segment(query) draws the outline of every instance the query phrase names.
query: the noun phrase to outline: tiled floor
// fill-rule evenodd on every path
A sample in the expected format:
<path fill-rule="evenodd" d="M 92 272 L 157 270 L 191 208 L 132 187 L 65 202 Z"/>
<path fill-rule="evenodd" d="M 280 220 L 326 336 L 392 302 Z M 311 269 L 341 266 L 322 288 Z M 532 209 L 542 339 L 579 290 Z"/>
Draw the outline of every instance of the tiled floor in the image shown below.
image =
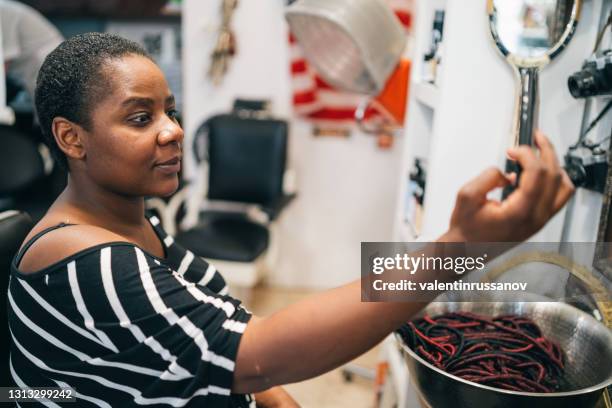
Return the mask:
<path fill-rule="evenodd" d="M 351 382 L 344 381 L 340 368 L 330 372 L 310 380 L 285 386 L 286 390 L 305 408 L 344 408 L 369 408 L 374 406 L 375 391 L 373 381 L 357 377 Z M 253 290 L 249 299 L 244 304 L 255 314 L 259 316 L 266 316 L 313 293 L 307 291 L 261 287 Z M 374 369 L 381 347 L 376 347 L 353 362 L 362 367 Z"/>

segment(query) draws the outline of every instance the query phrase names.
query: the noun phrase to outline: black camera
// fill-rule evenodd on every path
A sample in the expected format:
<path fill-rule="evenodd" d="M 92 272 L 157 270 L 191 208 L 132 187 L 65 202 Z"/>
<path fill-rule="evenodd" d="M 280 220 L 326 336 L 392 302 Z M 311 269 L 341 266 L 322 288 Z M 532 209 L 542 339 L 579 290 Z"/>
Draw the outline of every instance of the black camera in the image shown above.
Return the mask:
<path fill-rule="evenodd" d="M 612 95 L 612 50 L 607 50 L 597 53 L 585 61 L 581 70 L 575 73 L 568 78 L 568 85 L 570 92 L 574 98 L 585 98 L 595 96 Z"/>
<path fill-rule="evenodd" d="M 564 168 L 575 186 L 598 192 L 603 193 L 605 186 L 608 169 L 607 151 L 599 147 L 592 147 L 581 145 L 569 149 L 565 157 L 565 164 Z"/>

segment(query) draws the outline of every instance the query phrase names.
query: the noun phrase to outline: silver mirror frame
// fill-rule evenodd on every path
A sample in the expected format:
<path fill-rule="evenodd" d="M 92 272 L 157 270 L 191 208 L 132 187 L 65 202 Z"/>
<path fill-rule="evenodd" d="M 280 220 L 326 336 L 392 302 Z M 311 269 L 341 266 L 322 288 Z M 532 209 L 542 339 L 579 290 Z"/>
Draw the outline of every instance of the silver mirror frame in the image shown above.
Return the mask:
<path fill-rule="evenodd" d="M 516 93 L 517 93 L 513 131 L 514 145 L 533 145 L 533 133 L 537 125 L 539 103 L 538 94 L 539 70 L 550 63 L 554 59 L 567 47 L 575 32 L 581 14 L 582 0 L 575 0 L 569 21 L 562 35 L 554 46 L 541 56 L 525 58 L 510 52 L 504 45 L 499 36 L 497 28 L 497 12 L 493 0 L 487 0 L 487 12 L 489 20 L 490 33 L 496 47 L 512 68 L 517 79 L 516 84 Z"/>

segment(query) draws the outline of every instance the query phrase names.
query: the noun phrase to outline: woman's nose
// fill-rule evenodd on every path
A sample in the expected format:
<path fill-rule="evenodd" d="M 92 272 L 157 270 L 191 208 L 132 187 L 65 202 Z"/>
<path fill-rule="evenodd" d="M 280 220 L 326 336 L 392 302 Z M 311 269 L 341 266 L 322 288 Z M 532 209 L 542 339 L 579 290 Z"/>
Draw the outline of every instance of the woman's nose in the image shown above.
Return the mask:
<path fill-rule="evenodd" d="M 169 122 L 161 129 L 158 135 L 158 142 L 160 145 L 164 145 L 175 142 L 181 144 L 183 140 L 184 134 L 183 130 L 177 123 L 173 122 Z"/>

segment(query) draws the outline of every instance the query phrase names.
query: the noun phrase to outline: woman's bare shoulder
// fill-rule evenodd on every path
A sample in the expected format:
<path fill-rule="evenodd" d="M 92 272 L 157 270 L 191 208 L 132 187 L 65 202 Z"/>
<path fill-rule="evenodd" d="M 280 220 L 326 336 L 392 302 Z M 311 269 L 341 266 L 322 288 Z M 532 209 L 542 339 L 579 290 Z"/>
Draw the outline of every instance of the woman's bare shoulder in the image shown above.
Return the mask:
<path fill-rule="evenodd" d="M 86 249 L 105 243 L 120 241 L 127 241 L 124 237 L 113 232 L 97 226 L 76 224 L 74 225 L 68 225 L 54 229 L 46 233 L 35 241 L 25 253 L 17 269 L 23 273 L 32 273 L 41 270 L 75 254 Z M 32 229 L 24 241 L 22 246 L 40 232 L 46 229 L 60 224 L 62 221 L 52 217 L 45 217 Z"/>

